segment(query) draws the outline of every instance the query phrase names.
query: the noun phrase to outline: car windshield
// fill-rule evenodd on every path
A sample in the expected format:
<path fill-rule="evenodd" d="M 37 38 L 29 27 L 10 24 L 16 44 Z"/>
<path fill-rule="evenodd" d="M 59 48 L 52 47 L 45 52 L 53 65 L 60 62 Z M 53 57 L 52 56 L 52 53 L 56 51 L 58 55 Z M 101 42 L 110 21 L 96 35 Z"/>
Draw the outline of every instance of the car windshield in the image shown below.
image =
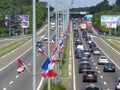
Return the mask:
<path fill-rule="evenodd" d="M 89 63 L 82 63 L 79 65 L 84 66 L 89 66 Z"/>
<path fill-rule="evenodd" d="M 99 58 L 103 59 L 107 59 L 107 57 L 103 56 Z"/>
<path fill-rule="evenodd" d="M 95 87 L 89 87 L 84 90 L 99 90 L 99 88 Z"/>

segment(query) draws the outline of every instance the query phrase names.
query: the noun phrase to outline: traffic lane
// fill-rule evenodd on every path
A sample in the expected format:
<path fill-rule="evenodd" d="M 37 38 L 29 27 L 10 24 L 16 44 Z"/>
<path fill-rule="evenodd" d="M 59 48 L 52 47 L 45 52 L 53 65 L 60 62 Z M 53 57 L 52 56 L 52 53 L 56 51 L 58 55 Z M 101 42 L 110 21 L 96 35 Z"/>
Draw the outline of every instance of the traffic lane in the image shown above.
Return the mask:
<path fill-rule="evenodd" d="M 32 86 L 32 76 L 26 69 L 25 72 L 20 74 L 18 78 L 17 74 L 17 70 L 16 72 L 17 68 L 17 59 L 16 62 L 15 62 L 9 66 L 9 68 L 2 70 L 5 71 L 0 73 L 0 77 L 2 80 L 0 83 L 1 86 L 2 84 L 1 90 L 5 88 L 6 87 L 10 89 L 8 90 L 31 90 Z M 37 54 L 36 67 L 37 77 L 36 75 L 37 80 L 36 78 L 37 82 L 37 87 L 41 78 L 42 78 L 40 74 L 41 70 L 40 68 L 46 57 L 45 56 L 41 56 Z M 31 72 L 32 72 L 32 48 L 30 51 L 21 57 L 22 60 L 24 64 L 28 67 Z M 12 82 L 11 83 L 11 84 L 8 83 Z M 7 76 L 4 76 L 5 75 Z"/>
<path fill-rule="evenodd" d="M 119 69 L 120 69 L 120 63 L 119 63 L 119 60 L 120 60 L 120 54 L 107 45 L 100 37 L 92 37 L 95 43 L 97 43 L 97 45 L 101 49 L 101 51 L 103 51 L 104 54 L 106 55 L 115 65 L 118 66 Z M 104 51 L 103 50 L 104 50 Z"/>

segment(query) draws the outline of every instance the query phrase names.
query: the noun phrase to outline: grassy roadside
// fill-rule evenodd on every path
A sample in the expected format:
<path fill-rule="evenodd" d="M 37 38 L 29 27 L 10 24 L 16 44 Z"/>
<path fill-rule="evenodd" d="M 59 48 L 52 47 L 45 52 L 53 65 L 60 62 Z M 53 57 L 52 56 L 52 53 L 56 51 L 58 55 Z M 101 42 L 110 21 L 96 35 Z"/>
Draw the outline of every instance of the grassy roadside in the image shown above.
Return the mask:
<path fill-rule="evenodd" d="M 67 38 L 64 51 L 62 59 L 62 74 L 61 75 L 63 78 L 68 76 L 68 66 L 69 58 L 70 44 L 70 38 L 68 34 Z"/>
<path fill-rule="evenodd" d="M 118 40 L 112 39 L 108 39 L 104 38 L 105 42 L 106 42 L 115 49 L 119 52 L 120 52 L 120 41 Z"/>
<path fill-rule="evenodd" d="M 16 48 L 21 45 L 26 41 L 26 39 L 22 40 L 24 39 L 21 39 L 14 41 L 4 45 L 0 47 L 0 56 L 2 56 L 2 54 L 5 54 Z"/>

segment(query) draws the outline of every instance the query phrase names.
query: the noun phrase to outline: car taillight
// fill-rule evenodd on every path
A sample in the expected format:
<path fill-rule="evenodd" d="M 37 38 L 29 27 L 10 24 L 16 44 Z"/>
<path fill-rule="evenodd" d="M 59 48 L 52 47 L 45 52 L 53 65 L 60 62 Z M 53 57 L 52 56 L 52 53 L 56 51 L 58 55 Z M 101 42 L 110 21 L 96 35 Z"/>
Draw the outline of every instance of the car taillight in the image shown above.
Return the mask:
<path fill-rule="evenodd" d="M 82 68 L 82 66 L 78 67 L 81 68 Z"/>
<path fill-rule="evenodd" d="M 90 69 L 91 69 L 91 66 L 87 67 Z"/>
<path fill-rule="evenodd" d="M 120 85 L 120 83 L 116 83 L 116 85 Z"/>
<path fill-rule="evenodd" d="M 98 75 L 94 74 L 93 76 L 96 77 Z"/>
<path fill-rule="evenodd" d="M 86 72 L 84 75 L 85 76 L 87 76 Z"/>

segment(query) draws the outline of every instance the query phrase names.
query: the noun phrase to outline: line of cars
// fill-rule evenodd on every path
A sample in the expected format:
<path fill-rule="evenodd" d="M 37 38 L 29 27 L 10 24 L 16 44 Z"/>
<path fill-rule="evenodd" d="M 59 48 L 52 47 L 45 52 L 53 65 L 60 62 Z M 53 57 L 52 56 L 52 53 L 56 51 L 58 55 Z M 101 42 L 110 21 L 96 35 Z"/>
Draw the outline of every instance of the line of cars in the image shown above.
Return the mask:
<path fill-rule="evenodd" d="M 82 49 L 80 48 L 83 44 L 82 41 L 83 40 L 79 38 L 81 37 L 78 37 L 81 35 L 74 35 L 75 39 L 76 37 L 75 42 L 75 47 L 76 45 L 75 52 L 75 56 L 78 60 L 79 59 L 80 62 L 79 67 L 79 73 L 82 73 L 83 75 L 83 80 L 81 81 L 85 82 L 94 81 L 92 82 L 97 82 L 97 74 L 96 70 L 94 70 L 92 69 L 91 60 L 90 61 L 91 54 L 96 55 L 98 56 L 97 63 L 98 61 L 98 65 L 103 65 L 103 72 L 115 72 L 116 70 L 116 65 L 112 62 L 111 62 L 107 56 L 103 55 L 102 55 L 101 51 L 96 45 L 88 34 L 86 30 L 82 30 L 82 37 L 87 44 L 88 44 L 88 48 L 86 49 L 85 50 L 84 45 Z M 84 89 L 81 90 L 103 90 L 101 89 L 100 89 L 98 85 L 94 84 L 90 84 L 86 85 Z M 120 79 L 119 76 L 115 82 L 115 90 L 120 90 Z M 76 44 L 76 42 L 77 42 L 79 41 L 79 43 Z M 77 29 L 76 32 L 78 32 Z M 77 40 L 78 38 L 80 39 L 78 40 Z M 79 47 L 80 49 L 77 48 Z"/>

